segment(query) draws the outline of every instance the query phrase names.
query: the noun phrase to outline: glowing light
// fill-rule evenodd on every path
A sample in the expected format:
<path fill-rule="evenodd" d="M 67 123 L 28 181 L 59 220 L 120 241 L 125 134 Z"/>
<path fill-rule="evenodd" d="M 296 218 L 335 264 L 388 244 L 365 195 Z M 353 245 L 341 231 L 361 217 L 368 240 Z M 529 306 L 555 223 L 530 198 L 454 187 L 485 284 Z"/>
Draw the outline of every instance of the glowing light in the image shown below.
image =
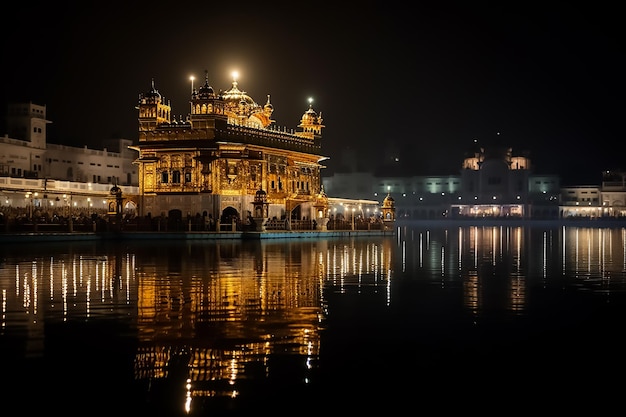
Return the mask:
<path fill-rule="evenodd" d="M 191 403 L 192 399 L 191 390 L 191 379 L 187 379 L 186 382 L 185 389 L 186 387 L 186 391 L 185 410 L 188 414 L 191 410 Z"/>
<path fill-rule="evenodd" d="M 234 81 L 238 81 L 237 80 L 239 76 L 239 75 L 238 71 L 233 71 L 231 74 L 233 78 Z"/>

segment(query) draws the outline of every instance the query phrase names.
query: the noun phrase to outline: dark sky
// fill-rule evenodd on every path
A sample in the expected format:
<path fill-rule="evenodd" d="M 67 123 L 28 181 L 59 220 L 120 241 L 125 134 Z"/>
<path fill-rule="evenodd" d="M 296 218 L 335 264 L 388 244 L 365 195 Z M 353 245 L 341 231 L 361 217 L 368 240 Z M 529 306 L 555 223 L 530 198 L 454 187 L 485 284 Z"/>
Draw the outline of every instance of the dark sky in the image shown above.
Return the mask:
<path fill-rule="evenodd" d="M 239 70 L 239 87 L 262 105 L 270 93 L 277 125 L 295 129 L 312 96 L 314 109 L 324 117 L 323 150 L 330 171 L 339 169 L 348 154 L 364 166 L 382 166 L 399 157 L 395 165 L 410 175 L 457 174 L 463 158 L 477 138 L 480 145 L 498 142 L 517 151 L 528 151 L 537 174 L 560 174 L 565 183 L 598 183 L 602 169 L 626 168 L 621 144 L 623 139 L 625 53 L 619 5 L 547 6 L 533 7 L 524 3 L 491 6 L 478 2 L 449 2 L 405 3 L 366 1 L 343 7 L 340 2 L 292 2 L 291 7 L 277 2 L 170 2 L 139 11 L 133 3 L 112 1 L 90 5 L 58 6 L 59 2 L 24 2 L 14 5 L 1 42 L 3 70 L 0 102 L 29 101 L 47 105 L 50 142 L 101 148 L 102 140 L 114 137 L 137 138 L 137 101 L 139 93 L 149 90 L 152 77 L 160 93 L 171 101 L 174 115 L 187 115 L 191 75 L 201 79 L 207 69 L 210 85 L 217 90 L 230 88 L 232 70 Z"/>

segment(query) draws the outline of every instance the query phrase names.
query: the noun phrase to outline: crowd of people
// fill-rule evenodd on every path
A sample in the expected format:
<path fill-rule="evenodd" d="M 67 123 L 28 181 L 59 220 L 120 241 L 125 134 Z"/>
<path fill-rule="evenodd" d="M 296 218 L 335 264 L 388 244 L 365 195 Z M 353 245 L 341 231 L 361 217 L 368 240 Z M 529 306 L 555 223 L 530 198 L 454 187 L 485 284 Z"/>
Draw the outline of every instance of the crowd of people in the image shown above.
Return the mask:
<path fill-rule="evenodd" d="M 213 232 L 256 230 L 256 220 L 249 215 L 243 220 L 237 215 L 225 215 L 215 220 L 212 215 L 206 213 L 184 216 L 177 214 L 153 216 L 149 214 L 145 216 L 138 216 L 133 213 L 126 213 L 118 217 L 112 218 L 105 209 L 94 209 L 87 211 L 78 210 L 72 213 L 66 214 L 50 210 L 30 210 L 29 208 L 4 206 L 0 208 L 0 218 L 1 232 L 17 233 L 24 232 L 102 232 L 111 231 L 113 226 L 120 231 L 155 231 L 164 232 L 168 231 Z M 326 225 L 328 230 L 368 230 L 382 227 L 382 218 L 374 217 L 368 219 L 358 216 L 354 220 L 332 215 Z M 266 230 L 317 230 L 318 224 L 317 220 L 304 217 L 300 219 L 275 218 L 268 219 L 265 225 Z"/>

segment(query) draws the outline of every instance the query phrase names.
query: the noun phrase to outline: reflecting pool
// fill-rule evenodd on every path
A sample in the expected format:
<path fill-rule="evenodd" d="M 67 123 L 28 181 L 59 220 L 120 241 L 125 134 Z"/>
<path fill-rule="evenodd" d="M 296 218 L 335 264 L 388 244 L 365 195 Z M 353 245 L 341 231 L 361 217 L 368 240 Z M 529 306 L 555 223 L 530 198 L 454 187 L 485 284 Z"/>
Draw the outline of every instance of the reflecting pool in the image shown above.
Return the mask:
<path fill-rule="evenodd" d="M 0 262 L 2 407 L 38 414 L 88 415 L 109 412 L 124 415 L 230 415 L 253 412 L 286 415 L 345 412 L 429 413 L 451 411 L 492 411 L 505 414 L 544 407 L 556 410 L 601 410 L 621 397 L 625 367 L 623 333 L 626 328 L 626 229 L 560 226 L 455 226 L 438 223 L 399 226 L 395 236 L 322 239 L 179 241 L 138 241 L 18 244 L 2 247 Z"/>

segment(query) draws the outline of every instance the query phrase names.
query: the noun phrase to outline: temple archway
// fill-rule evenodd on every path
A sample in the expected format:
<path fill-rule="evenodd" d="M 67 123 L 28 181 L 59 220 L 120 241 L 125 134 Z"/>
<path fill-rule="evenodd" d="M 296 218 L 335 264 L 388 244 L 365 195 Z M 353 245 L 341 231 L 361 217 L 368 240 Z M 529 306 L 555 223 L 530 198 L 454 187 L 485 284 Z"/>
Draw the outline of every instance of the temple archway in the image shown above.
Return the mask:
<path fill-rule="evenodd" d="M 223 224 L 232 223 L 233 219 L 237 220 L 241 218 L 240 217 L 239 213 L 234 207 L 230 206 L 227 206 L 223 211 L 220 217 L 220 222 Z"/>

